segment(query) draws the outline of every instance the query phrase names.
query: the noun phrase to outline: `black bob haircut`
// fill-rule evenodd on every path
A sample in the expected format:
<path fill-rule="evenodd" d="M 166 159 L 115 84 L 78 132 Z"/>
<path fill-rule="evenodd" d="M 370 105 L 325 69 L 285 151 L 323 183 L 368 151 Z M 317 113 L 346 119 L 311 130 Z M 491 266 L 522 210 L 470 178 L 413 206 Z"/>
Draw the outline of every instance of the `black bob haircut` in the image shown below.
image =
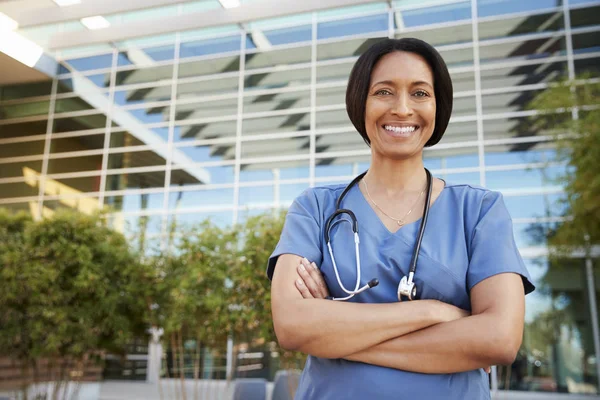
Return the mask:
<path fill-rule="evenodd" d="M 370 144 L 365 125 L 365 108 L 370 85 L 372 71 L 379 60 L 385 55 L 397 51 L 416 53 L 425 59 L 432 71 L 434 80 L 434 90 L 436 106 L 435 128 L 431 137 L 425 145 L 427 147 L 432 146 L 440 141 L 448 125 L 452 110 L 453 102 L 453 91 L 452 82 L 446 64 L 438 52 L 429 44 L 421 40 L 413 38 L 404 38 L 400 39 L 384 39 L 375 43 L 364 52 L 356 62 L 350 74 L 346 94 L 346 104 L 347 112 L 352 123 L 368 145 Z"/>

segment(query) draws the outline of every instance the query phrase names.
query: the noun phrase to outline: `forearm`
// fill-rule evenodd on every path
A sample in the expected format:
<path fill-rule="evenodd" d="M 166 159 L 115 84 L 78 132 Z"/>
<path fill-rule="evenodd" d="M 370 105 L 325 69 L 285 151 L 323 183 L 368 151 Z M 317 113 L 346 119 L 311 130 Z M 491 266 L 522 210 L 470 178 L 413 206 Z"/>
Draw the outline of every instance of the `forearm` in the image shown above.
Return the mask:
<path fill-rule="evenodd" d="M 286 303 L 285 308 L 274 304 L 273 309 L 275 329 L 281 345 L 286 348 L 325 358 L 341 358 L 370 348 L 388 340 L 428 327 L 441 322 L 443 313 L 439 311 L 444 304 L 434 301 L 427 301 L 381 304 L 366 304 L 341 302 L 316 299 L 300 299 Z"/>
<path fill-rule="evenodd" d="M 356 353 L 346 358 L 350 360 L 397 369 L 422 373 L 454 373 L 472 370 L 498 364 L 509 364 L 513 361 L 521 342 L 520 338 L 514 338 L 509 329 L 504 329 L 499 322 L 497 317 L 492 314 L 480 314 L 436 325 L 423 330 L 392 339 Z"/>

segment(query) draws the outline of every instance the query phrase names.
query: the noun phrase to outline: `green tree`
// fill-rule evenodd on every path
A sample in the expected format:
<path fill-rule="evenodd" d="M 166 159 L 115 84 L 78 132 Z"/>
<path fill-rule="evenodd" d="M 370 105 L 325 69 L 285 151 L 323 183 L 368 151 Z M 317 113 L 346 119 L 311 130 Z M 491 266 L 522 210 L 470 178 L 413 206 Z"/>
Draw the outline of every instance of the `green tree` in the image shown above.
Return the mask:
<path fill-rule="evenodd" d="M 69 381 L 71 371 L 84 369 L 92 354 L 100 357 L 105 352 L 125 355 L 126 345 L 135 337 L 144 336 L 148 325 L 148 294 L 153 282 L 152 271 L 138 260 L 121 234 L 110 229 L 100 215 L 90 216 L 67 210 L 58 210 L 52 218 L 33 222 L 22 216 L 13 217 L 8 230 L 3 229 L 2 234 L 12 237 L 6 242 L 15 244 L 0 248 L 3 262 L 0 283 L 0 307 L 2 311 L 3 332 L 0 344 L 4 354 L 35 369 L 40 360 L 50 360 L 58 369 L 57 383 L 51 397 L 57 397 L 62 386 Z"/>
<path fill-rule="evenodd" d="M 549 233 L 549 245 L 554 249 L 556 254 L 563 255 L 567 254 L 575 248 L 583 248 L 589 251 L 589 246 L 600 244 L 600 115 L 598 108 L 600 101 L 600 82 L 591 80 L 588 75 L 574 81 L 562 81 L 551 86 L 534 98 L 528 107 L 540 111 L 532 119 L 533 127 L 540 129 L 552 128 L 557 133 L 556 138 L 558 159 L 567 163 L 567 173 L 560 178 L 566 194 L 564 201 L 565 214 L 568 218 Z"/>

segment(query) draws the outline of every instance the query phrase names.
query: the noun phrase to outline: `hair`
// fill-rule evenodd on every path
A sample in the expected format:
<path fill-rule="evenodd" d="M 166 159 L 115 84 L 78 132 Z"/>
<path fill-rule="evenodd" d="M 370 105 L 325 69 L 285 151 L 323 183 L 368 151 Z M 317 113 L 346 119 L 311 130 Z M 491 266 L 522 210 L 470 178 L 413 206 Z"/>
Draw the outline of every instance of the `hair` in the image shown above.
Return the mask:
<path fill-rule="evenodd" d="M 425 145 L 427 147 L 432 146 L 440 141 L 448 125 L 452 110 L 453 102 L 453 91 L 452 82 L 446 65 L 440 54 L 430 44 L 415 38 L 403 38 L 401 39 L 386 39 L 376 42 L 363 53 L 356 62 L 350 74 L 346 94 L 346 104 L 347 112 L 351 121 L 366 143 L 370 146 L 370 141 L 367 134 L 365 124 L 365 115 L 366 103 L 370 85 L 372 72 L 377 63 L 385 55 L 397 51 L 416 53 L 425 59 L 432 71 L 434 80 L 433 84 L 436 104 L 435 128 L 431 137 Z"/>

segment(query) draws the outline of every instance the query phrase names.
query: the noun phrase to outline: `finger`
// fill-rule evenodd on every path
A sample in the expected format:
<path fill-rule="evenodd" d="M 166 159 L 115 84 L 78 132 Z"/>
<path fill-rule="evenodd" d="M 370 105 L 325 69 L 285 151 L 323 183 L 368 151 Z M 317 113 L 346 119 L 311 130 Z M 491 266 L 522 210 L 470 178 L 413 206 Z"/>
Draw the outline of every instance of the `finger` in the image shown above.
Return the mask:
<path fill-rule="evenodd" d="M 484 369 L 486 373 L 489 373 L 487 374 L 491 373 L 491 366 L 489 366 Z"/>
<path fill-rule="evenodd" d="M 311 275 L 317 284 L 318 287 L 323 298 L 327 298 L 329 295 L 328 289 L 321 272 L 318 268 L 316 264 L 312 261 L 310 270 Z"/>
<path fill-rule="evenodd" d="M 304 284 L 308 289 L 314 298 L 321 298 L 320 291 L 317 284 L 313 279 L 309 272 L 309 268 L 312 268 L 307 264 L 308 260 L 305 261 L 303 260 L 297 268 L 297 271 Z"/>
<path fill-rule="evenodd" d="M 295 285 L 297 289 L 301 294 L 303 298 L 308 299 L 313 298 L 313 297 L 301 278 L 299 278 L 295 280 Z"/>

